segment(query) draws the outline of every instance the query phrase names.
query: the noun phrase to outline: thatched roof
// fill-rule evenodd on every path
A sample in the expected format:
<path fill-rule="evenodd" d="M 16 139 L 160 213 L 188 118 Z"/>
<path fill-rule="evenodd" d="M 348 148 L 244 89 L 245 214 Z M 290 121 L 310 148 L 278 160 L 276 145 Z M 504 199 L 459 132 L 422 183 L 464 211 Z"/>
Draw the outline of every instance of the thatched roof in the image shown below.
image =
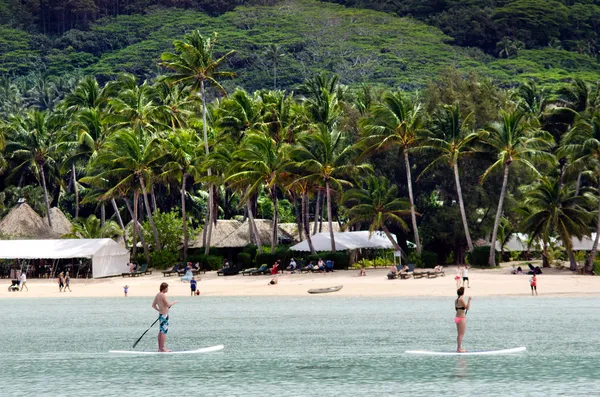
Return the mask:
<path fill-rule="evenodd" d="M 285 231 L 293 237 L 293 242 L 300 242 L 297 225 L 296 223 L 283 223 L 278 226 Z M 322 225 L 321 232 L 329 232 L 328 222 L 324 221 Z M 335 232 L 341 232 L 338 222 L 332 222 L 333 230 Z M 314 222 L 309 222 L 309 230 L 312 234 L 314 226 Z M 317 224 L 317 232 L 319 232 L 318 227 L 319 227 Z"/>
<path fill-rule="evenodd" d="M 12 209 L 9 213 L 0 223 L 0 234 L 5 238 L 32 239 L 48 239 L 61 237 L 49 227 L 47 222 L 41 217 L 26 203 L 22 203 Z"/>
<path fill-rule="evenodd" d="M 220 242 L 228 237 L 232 234 L 239 228 L 244 224 L 237 220 L 217 220 L 217 223 L 211 229 L 211 238 L 210 243 L 211 247 L 221 247 Z M 203 247 L 202 229 L 197 233 L 195 241 L 190 241 L 189 248 L 199 248 Z"/>
<path fill-rule="evenodd" d="M 211 246 L 222 248 L 227 248 L 242 247 L 253 244 L 250 233 L 249 222 L 246 221 L 233 233 L 226 238 L 218 242 L 218 244 L 211 244 Z M 271 220 L 259 219 L 254 219 L 257 227 L 261 242 L 264 245 L 271 245 L 272 226 L 273 224 Z M 278 241 L 287 240 L 291 242 L 293 239 L 291 235 L 281 228 L 278 228 Z"/>
<path fill-rule="evenodd" d="M 55 207 L 50 209 L 50 217 L 52 224 L 52 229 L 56 234 L 60 236 L 71 233 L 72 225 L 71 223 L 61 210 L 57 207 Z M 47 223 L 47 217 L 44 217 L 44 222 Z"/>

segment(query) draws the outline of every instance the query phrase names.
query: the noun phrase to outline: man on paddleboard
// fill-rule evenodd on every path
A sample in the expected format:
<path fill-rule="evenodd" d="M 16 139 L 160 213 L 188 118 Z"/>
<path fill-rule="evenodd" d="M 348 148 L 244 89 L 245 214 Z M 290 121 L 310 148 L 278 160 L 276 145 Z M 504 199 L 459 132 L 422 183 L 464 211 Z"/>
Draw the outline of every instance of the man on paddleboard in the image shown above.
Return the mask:
<path fill-rule="evenodd" d="M 160 286 L 160 292 L 156 295 L 152 304 L 153 308 L 158 311 L 159 315 L 158 352 L 171 352 L 165 347 L 166 339 L 166 335 L 168 332 L 168 321 L 169 317 L 168 315 L 170 307 L 179 302 L 175 301 L 170 304 L 167 299 L 166 294 L 168 291 L 168 284 L 164 281 Z"/>

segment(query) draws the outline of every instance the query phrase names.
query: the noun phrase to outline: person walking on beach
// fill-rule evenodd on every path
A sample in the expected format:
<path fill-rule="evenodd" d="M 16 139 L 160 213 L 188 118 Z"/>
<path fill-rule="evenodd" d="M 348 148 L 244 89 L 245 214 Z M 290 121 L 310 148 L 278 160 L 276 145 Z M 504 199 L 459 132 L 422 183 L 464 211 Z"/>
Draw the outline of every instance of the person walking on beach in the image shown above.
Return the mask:
<path fill-rule="evenodd" d="M 460 286 L 462 277 L 462 268 L 459 264 L 456 269 L 456 274 L 455 278 L 456 286 L 457 290 Z"/>
<path fill-rule="evenodd" d="M 66 272 L 65 278 L 64 281 L 64 285 L 63 292 L 66 292 L 67 287 L 71 293 L 72 292 L 70 288 L 70 276 L 69 272 Z"/>
<path fill-rule="evenodd" d="M 20 280 L 21 287 L 20 291 L 24 290 L 22 289 L 25 288 L 28 292 L 28 288 L 26 285 L 26 273 L 25 271 L 21 271 Z"/>
<path fill-rule="evenodd" d="M 467 285 L 467 288 L 470 288 L 470 282 L 468 276 L 468 265 L 465 265 L 463 269 L 462 275 L 462 279 L 463 287 L 465 286 L 465 281 Z"/>
<path fill-rule="evenodd" d="M 197 282 L 195 278 L 196 277 L 192 277 L 192 279 L 190 281 L 191 296 L 194 296 L 197 288 Z"/>
<path fill-rule="evenodd" d="M 126 285 L 123 287 L 124 291 L 124 297 L 127 297 L 128 293 L 129 286 L 127 285 Z"/>
<path fill-rule="evenodd" d="M 158 344 L 158 352 L 170 352 L 170 350 L 166 349 L 166 336 L 168 332 L 169 309 L 179 301 L 168 302 L 166 294 L 168 291 L 169 286 L 166 282 L 162 282 L 159 289 L 160 292 L 156 295 L 152 304 L 152 308 L 158 311 L 159 315 L 158 319 L 159 323 Z"/>
<path fill-rule="evenodd" d="M 536 296 L 538 295 L 537 290 L 537 278 L 535 274 L 534 273 L 530 279 L 529 280 L 531 289 L 532 297 L 534 294 L 534 290 Z"/>
<path fill-rule="evenodd" d="M 462 343 L 464 336 L 466 328 L 466 312 L 470 309 L 471 297 L 469 297 L 466 305 L 463 298 L 464 292 L 464 287 L 460 287 L 457 291 L 458 298 L 456 299 L 455 304 L 456 315 L 454 320 L 457 327 L 457 352 L 461 353 L 467 351 L 462 348 Z"/>
<path fill-rule="evenodd" d="M 59 287 L 59 292 L 63 292 L 64 284 L 64 274 L 61 272 L 59 275 L 58 281 Z"/>

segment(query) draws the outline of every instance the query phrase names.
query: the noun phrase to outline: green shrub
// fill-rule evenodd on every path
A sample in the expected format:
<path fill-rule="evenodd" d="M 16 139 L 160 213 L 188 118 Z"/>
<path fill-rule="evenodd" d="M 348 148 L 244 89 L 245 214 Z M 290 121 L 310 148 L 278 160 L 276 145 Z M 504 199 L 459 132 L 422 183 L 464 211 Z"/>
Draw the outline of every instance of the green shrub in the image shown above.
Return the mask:
<path fill-rule="evenodd" d="M 168 250 L 159 250 L 161 251 L 151 252 L 150 256 L 152 267 L 156 269 L 164 269 L 168 268 L 172 266 L 178 262 L 178 254 Z"/>
<path fill-rule="evenodd" d="M 246 245 L 242 250 L 243 253 L 246 253 L 250 255 L 251 260 L 254 260 L 255 256 L 256 258 L 258 247 L 255 245 Z"/>
<path fill-rule="evenodd" d="M 416 251 L 413 251 L 409 253 L 408 258 L 408 263 L 410 264 L 414 264 L 414 268 L 421 268 L 425 267 L 425 265 L 421 257 Z"/>
<path fill-rule="evenodd" d="M 243 269 L 251 268 L 252 266 L 252 261 L 251 254 L 246 252 L 242 252 L 237 255 L 237 262 L 241 267 Z"/>
<path fill-rule="evenodd" d="M 255 261 L 256 267 L 259 267 L 263 265 L 263 264 L 269 266 L 269 267 L 273 265 L 277 258 L 275 254 L 268 253 L 265 253 L 261 254 L 257 254 L 256 257 Z"/>
<path fill-rule="evenodd" d="M 217 270 L 221 269 L 224 263 L 224 259 L 222 256 L 212 255 L 205 255 L 201 254 L 196 257 L 202 268 L 208 270 Z"/>
<path fill-rule="evenodd" d="M 435 267 L 438 263 L 438 257 L 437 253 L 431 251 L 423 250 L 421 254 L 421 258 L 423 263 L 425 267 Z"/>
<path fill-rule="evenodd" d="M 481 246 L 479 247 L 475 247 L 467 256 L 467 260 L 470 265 L 474 266 L 483 267 L 488 266 L 488 262 L 490 250 L 490 246 Z M 496 252 L 496 263 L 500 263 L 500 256 L 499 252 Z"/>
<path fill-rule="evenodd" d="M 593 268 L 592 270 L 594 275 L 600 275 L 600 260 L 596 259 L 593 264 Z"/>

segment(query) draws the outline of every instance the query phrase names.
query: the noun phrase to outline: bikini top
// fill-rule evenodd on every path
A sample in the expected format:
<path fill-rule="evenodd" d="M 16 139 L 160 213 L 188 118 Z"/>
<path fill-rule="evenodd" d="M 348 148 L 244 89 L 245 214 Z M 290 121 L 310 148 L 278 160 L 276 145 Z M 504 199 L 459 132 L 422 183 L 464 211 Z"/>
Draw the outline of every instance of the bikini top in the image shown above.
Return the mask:
<path fill-rule="evenodd" d="M 458 298 L 455 303 L 455 310 L 465 310 L 465 307 L 456 307 L 457 302 L 458 304 Z"/>

